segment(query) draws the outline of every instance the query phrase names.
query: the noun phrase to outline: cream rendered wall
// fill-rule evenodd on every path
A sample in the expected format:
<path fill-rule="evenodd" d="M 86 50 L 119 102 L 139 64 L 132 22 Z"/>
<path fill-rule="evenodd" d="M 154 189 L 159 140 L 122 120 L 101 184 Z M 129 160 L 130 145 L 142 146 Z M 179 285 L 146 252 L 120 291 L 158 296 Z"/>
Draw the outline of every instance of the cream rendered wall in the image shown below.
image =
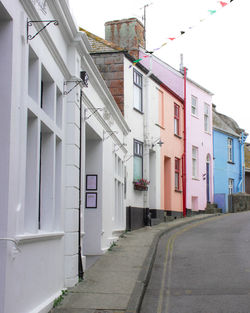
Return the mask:
<path fill-rule="evenodd" d="M 98 255 L 103 254 L 118 237 L 118 231 L 125 231 L 125 204 L 123 198 L 119 212 L 120 219 L 119 224 L 116 217 L 118 209 L 115 202 L 115 155 L 119 156 L 122 163 L 127 152 L 126 139 L 126 135 L 128 128 L 119 110 L 106 85 L 102 86 L 98 84 L 98 80 L 102 80 L 100 73 L 96 78 L 94 71 L 98 71 L 93 62 L 91 67 L 84 61 L 83 66 L 90 76 L 89 85 L 84 91 L 83 99 L 86 121 L 83 121 L 85 132 L 85 167 L 82 172 L 83 186 L 83 202 L 85 202 L 85 174 L 98 174 L 98 196 L 97 209 L 87 209 L 83 204 L 84 220 L 83 253 L 86 255 Z M 94 107 L 99 109 L 92 115 Z M 109 100 L 105 92 L 111 97 Z M 123 183 L 124 177 L 120 177 Z M 115 108 L 118 112 L 114 113 Z M 104 87 L 105 91 L 101 88 Z"/>
<path fill-rule="evenodd" d="M 55 11 L 59 9 L 66 10 L 64 1 L 57 3 L 48 3 L 45 15 L 33 1 L 3 1 L 1 2 L 13 20 L 13 35 L 9 37 L 13 44 L 13 53 L 10 58 L 13 66 L 12 76 L 9 80 L 10 89 L 10 99 L 7 103 L 11 109 L 9 174 L 10 184 L 1 184 L 6 188 L 5 193 L 11 195 L 7 204 L 4 209 L 8 217 L 7 231 L 3 236 L 18 240 L 19 251 L 10 241 L 4 242 L 7 247 L 6 251 L 1 250 L 1 258 L 6 259 L 6 265 L 4 270 L 6 277 L 5 284 L 1 286 L 1 293 L 4 299 L 1 303 L 1 312 L 47 312 L 51 307 L 55 298 L 59 296 L 63 287 L 75 284 L 78 280 L 78 249 L 77 240 L 78 218 L 77 210 L 79 202 L 78 197 L 79 183 L 78 179 L 79 153 L 79 88 L 74 89 L 69 95 L 62 97 L 61 105 L 62 117 L 62 129 L 55 127 L 54 122 L 39 108 L 40 94 L 41 67 L 44 66 L 54 82 L 53 99 L 56 91 L 55 84 L 62 94 L 64 89 L 68 90 L 69 85 L 65 86 L 64 82 L 71 79 L 71 76 L 79 76 L 80 68 L 80 57 L 76 50 L 76 46 L 69 48 L 70 41 L 75 41 L 72 33 L 67 37 L 63 31 L 62 24 L 77 31 L 76 26 L 57 12 L 56 16 L 60 21 L 59 26 L 51 25 L 31 41 L 27 42 L 26 33 L 26 25 L 27 19 L 32 20 L 53 19 Z M 27 231 L 27 223 L 25 187 L 26 173 L 37 174 L 36 169 L 28 164 L 26 169 L 27 109 L 42 117 L 48 126 L 55 130 L 62 140 L 62 154 L 61 158 L 62 170 L 57 169 L 62 177 L 61 184 L 56 186 L 57 194 L 53 191 L 51 212 L 54 212 L 54 203 L 61 189 L 60 208 L 55 212 L 55 225 L 48 225 L 42 230 L 34 229 Z M 32 99 L 28 94 L 28 56 L 30 46 L 37 56 L 38 74 L 37 80 L 32 83 L 38 91 L 36 98 Z M 32 27 L 28 30 L 33 34 L 37 31 Z M 64 116 L 64 109 L 68 111 Z M 64 223 L 64 213 L 66 218 Z"/>
<path fill-rule="evenodd" d="M 144 201 L 143 197 L 145 193 L 136 191 L 133 188 L 133 140 L 136 139 L 144 143 L 143 122 L 143 114 L 140 113 L 134 110 L 133 105 L 133 73 L 134 67 L 128 68 L 132 64 L 124 57 L 124 117 L 130 127 L 131 131 L 128 135 L 126 140 L 127 146 L 128 152 L 129 150 L 128 160 L 125 165 L 127 170 L 127 191 L 126 206 L 139 207 L 143 207 Z M 140 73 L 142 72 L 136 68 Z"/>
<path fill-rule="evenodd" d="M 127 148 L 129 152 L 128 161 L 126 162 L 127 174 L 127 191 L 126 206 L 141 207 L 160 208 L 160 147 L 157 145 L 152 147 L 153 142 L 160 138 L 160 132 L 159 127 L 155 125 L 158 119 L 158 93 L 157 89 L 158 85 L 149 78 L 137 67 L 128 67 L 132 64 L 125 57 L 124 62 L 124 93 L 125 97 L 124 116 L 132 131 L 127 135 Z M 143 142 L 144 150 L 143 164 L 144 170 L 144 178 L 150 181 L 150 172 L 155 174 L 154 178 L 150 184 L 148 192 L 137 191 L 133 189 L 133 140 L 136 139 Z M 143 114 L 137 111 L 133 107 L 133 72 L 134 68 L 143 75 Z M 155 168 L 154 169 L 150 168 L 150 164 Z"/>

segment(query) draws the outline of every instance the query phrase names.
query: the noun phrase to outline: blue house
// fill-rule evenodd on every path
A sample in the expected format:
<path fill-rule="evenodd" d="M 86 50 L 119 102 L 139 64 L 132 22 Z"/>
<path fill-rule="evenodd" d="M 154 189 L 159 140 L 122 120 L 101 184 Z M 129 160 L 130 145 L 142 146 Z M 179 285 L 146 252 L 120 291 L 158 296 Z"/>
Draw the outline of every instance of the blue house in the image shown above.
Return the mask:
<path fill-rule="evenodd" d="M 228 195 L 234 193 L 241 192 L 245 192 L 244 188 L 245 184 L 244 167 L 244 145 L 247 135 L 243 129 L 239 128 L 238 124 L 231 118 L 216 111 L 215 105 L 213 105 L 213 136 L 214 170 L 214 201 L 223 212 L 224 213 L 228 212 Z"/>

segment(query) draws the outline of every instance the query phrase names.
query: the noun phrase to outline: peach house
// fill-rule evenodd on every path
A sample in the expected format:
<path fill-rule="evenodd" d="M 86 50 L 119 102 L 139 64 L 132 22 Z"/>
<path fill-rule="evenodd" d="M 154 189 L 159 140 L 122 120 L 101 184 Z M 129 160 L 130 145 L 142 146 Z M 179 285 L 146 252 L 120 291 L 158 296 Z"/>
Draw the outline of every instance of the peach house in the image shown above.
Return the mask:
<path fill-rule="evenodd" d="M 183 206 L 183 185 L 182 181 L 184 144 L 183 138 L 184 124 L 183 114 L 184 110 L 183 101 L 179 96 L 170 90 L 166 90 L 166 86 L 163 86 L 159 91 L 159 112 L 160 134 L 160 138 L 164 143 L 161 148 L 161 210 L 165 211 L 168 216 L 182 216 Z"/>

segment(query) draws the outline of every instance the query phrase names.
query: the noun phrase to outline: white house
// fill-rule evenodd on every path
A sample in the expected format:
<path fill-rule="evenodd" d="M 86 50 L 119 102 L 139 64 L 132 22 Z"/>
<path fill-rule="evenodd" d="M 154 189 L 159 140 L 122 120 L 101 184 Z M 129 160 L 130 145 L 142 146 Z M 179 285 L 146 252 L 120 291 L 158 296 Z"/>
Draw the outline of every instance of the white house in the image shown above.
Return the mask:
<path fill-rule="evenodd" d="M 117 232 L 125 228 L 125 214 L 123 197 L 124 171 L 123 161 L 127 152 L 125 141 L 129 128 L 89 54 L 89 46 L 86 35 L 79 33 L 72 17 L 66 0 L 57 1 L 19 0 L 0 0 L 0 42 L 5 44 L 0 44 L 0 92 L 1 96 L 0 115 L 0 141 L 1 145 L 0 162 L 0 290 L 0 313 L 14 312 L 23 313 L 47 312 L 65 287 L 73 286 L 84 271 L 85 254 L 102 254 L 117 237 Z M 87 72 L 90 81 L 85 81 Z"/>
<path fill-rule="evenodd" d="M 131 130 L 126 139 L 128 154 L 123 162 L 126 170 L 125 199 L 127 211 L 127 229 L 135 229 L 144 226 L 148 209 L 158 209 L 160 212 L 161 204 L 161 128 L 159 125 L 159 91 L 161 87 L 161 82 L 155 77 L 150 76 L 152 73 L 139 64 L 134 63 L 139 52 L 138 42 L 143 43 L 143 25 L 135 18 L 125 20 L 108 22 L 105 25 L 105 40 L 99 37 L 82 28 L 79 29 L 87 34 L 91 47 L 91 55 L 102 75 L 127 123 Z M 142 178 L 150 182 L 147 188 L 140 188 L 134 183 Z M 161 216 L 163 218 L 163 210 Z M 128 38 L 132 39 L 127 41 Z"/>

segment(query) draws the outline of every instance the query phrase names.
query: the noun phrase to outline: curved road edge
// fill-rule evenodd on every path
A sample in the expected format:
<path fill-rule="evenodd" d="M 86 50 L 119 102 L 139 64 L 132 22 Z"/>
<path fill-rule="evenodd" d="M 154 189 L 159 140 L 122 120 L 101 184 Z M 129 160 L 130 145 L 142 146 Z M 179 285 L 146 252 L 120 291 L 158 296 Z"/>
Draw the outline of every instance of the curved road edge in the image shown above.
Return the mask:
<path fill-rule="evenodd" d="M 126 313 L 139 313 L 142 302 L 151 274 L 154 261 L 159 241 L 162 236 L 168 232 L 169 232 L 185 225 L 193 223 L 202 220 L 209 219 L 213 217 L 223 215 L 219 213 L 220 214 L 213 214 L 205 215 L 201 217 L 184 218 L 180 223 L 171 225 L 171 221 L 169 224 L 169 228 L 164 229 L 159 231 L 155 236 L 150 246 L 149 250 L 145 259 L 141 270 L 138 276 L 138 278 L 133 290 L 127 306 Z"/>

